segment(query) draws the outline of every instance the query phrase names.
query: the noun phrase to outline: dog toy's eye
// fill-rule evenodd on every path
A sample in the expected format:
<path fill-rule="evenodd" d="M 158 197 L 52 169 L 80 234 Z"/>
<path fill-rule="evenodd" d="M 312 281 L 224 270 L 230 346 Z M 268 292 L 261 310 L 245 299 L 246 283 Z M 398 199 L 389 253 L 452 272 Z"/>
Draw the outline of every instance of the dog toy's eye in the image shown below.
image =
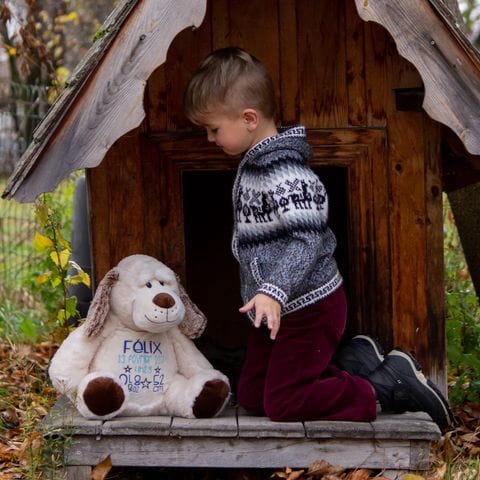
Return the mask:
<path fill-rule="evenodd" d="M 146 285 L 147 288 L 152 288 L 152 283 L 151 282 L 147 282 Z"/>
<path fill-rule="evenodd" d="M 164 286 L 165 285 L 163 281 L 159 281 L 160 285 Z"/>

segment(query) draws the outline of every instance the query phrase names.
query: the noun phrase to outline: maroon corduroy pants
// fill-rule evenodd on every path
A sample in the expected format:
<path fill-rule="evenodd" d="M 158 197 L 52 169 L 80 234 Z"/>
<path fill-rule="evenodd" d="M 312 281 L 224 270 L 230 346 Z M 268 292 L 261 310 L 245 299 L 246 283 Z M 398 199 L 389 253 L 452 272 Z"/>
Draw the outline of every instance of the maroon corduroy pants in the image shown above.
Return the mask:
<path fill-rule="evenodd" d="M 335 292 L 313 305 L 282 317 L 280 329 L 275 340 L 269 339 L 270 331 L 264 326 L 257 328 L 252 326 L 247 347 L 246 356 L 238 386 L 238 401 L 251 415 L 267 415 L 271 420 L 278 421 L 338 420 L 351 421 L 370 421 L 376 418 L 376 399 L 372 387 L 367 380 L 349 374 L 330 364 L 331 359 L 344 332 L 346 320 L 346 302 L 343 288 L 339 288 Z"/>

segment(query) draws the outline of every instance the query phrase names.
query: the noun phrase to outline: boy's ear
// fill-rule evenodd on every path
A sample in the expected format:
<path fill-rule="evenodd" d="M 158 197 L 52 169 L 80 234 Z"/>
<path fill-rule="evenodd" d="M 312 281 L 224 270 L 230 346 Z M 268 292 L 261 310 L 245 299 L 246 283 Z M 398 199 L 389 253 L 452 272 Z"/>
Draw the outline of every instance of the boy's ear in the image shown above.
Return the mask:
<path fill-rule="evenodd" d="M 258 126 L 259 120 L 259 116 L 258 112 L 254 109 L 248 108 L 243 111 L 243 118 L 249 130 L 253 130 Z"/>

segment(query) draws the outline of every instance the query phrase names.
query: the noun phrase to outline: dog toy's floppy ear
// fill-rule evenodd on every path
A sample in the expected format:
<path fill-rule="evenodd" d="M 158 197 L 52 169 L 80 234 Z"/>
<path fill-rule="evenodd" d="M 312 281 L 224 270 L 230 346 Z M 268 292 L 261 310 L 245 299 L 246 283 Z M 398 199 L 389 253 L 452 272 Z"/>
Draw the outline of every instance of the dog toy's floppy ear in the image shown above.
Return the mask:
<path fill-rule="evenodd" d="M 86 336 L 95 336 L 99 334 L 103 327 L 105 319 L 109 311 L 109 301 L 111 289 L 119 277 L 119 273 L 117 269 L 113 268 L 106 274 L 99 284 L 87 314 L 85 325 L 86 325 Z"/>
<path fill-rule="evenodd" d="M 179 326 L 180 331 L 186 336 L 191 339 L 198 338 L 203 332 L 206 326 L 207 320 L 205 316 L 189 297 L 181 283 L 177 274 L 176 276 L 179 289 L 180 297 L 185 307 L 185 318 Z"/>

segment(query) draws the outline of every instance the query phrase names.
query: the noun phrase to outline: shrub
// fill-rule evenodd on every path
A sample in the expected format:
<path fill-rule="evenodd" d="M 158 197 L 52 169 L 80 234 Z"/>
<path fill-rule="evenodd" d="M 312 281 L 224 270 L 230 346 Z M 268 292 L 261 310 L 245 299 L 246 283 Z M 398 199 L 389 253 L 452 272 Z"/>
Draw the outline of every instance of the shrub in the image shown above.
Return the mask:
<path fill-rule="evenodd" d="M 445 304 L 446 321 L 447 353 L 451 378 L 450 387 L 450 399 L 452 403 L 458 405 L 468 401 L 480 404 L 480 307 L 465 260 L 451 209 L 445 195 L 444 204 L 444 246 L 446 306 Z"/>

